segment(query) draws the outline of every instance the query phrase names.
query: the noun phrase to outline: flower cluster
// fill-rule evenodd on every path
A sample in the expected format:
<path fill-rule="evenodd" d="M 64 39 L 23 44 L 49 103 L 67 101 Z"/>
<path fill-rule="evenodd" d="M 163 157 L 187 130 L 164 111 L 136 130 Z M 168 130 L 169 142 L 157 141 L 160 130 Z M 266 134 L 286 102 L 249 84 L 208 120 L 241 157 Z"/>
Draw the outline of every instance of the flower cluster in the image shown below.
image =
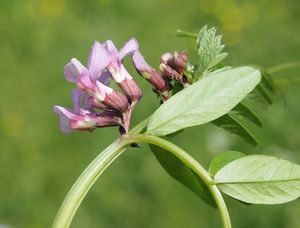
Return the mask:
<path fill-rule="evenodd" d="M 109 40 L 102 44 L 96 41 L 92 47 L 90 53 L 88 60 L 87 68 L 81 64 L 78 60 L 74 58 L 65 66 L 64 73 L 67 80 L 76 84 L 78 89 L 73 90 L 73 97 L 74 109 L 72 110 L 59 106 L 54 106 L 54 112 L 60 117 L 60 127 L 63 132 L 67 134 L 75 130 L 92 131 L 99 127 L 104 127 L 120 125 L 122 128 L 122 132 L 127 133 L 129 126 L 131 113 L 134 106 L 142 96 L 142 92 L 134 80 L 125 68 L 122 62 L 125 57 L 132 54 L 138 50 L 139 46 L 136 40 L 132 38 L 118 51 L 113 42 Z M 122 90 L 125 95 L 108 86 L 112 78 Z"/>
<path fill-rule="evenodd" d="M 73 101 L 74 106 L 73 110 L 59 106 L 54 106 L 54 111 L 60 119 L 60 127 L 63 133 L 70 134 L 73 130 L 92 131 L 99 127 L 120 126 L 120 132 L 126 134 L 129 128 L 131 115 L 133 108 L 142 96 L 141 90 L 133 78 L 126 69 L 123 64 L 123 59 L 127 56 L 131 56 L 134 65 L 138 73 L 144 78 L 151 83 L 156 93 L 159 94 L 163 101 L 167 100 L 170 96 L 171 84 L 171 80 L 184 82 L 184 73 L 187 63 L 187 57 L 185 53 L 176 53 L 172 55 L 168 53 L 163 55 L 161 59 L 161 72 L 157 71 L 147 64 L 144 58 L 139 51 L 139 45 L 136 39 L 132 38 L 118 51 L 112 41 L 108 40 L 102 44 L 96 41 L 93 45 L 89 55 L 87 67 L 83 66 L 77 59 L 73 58 L 64 68 L 64 73 L 67 80 L 76 84 L 77 88 L 72 91 Z M 122 94 L 109 86 L 112 79 L 119 87 L 123 92 Z"/>

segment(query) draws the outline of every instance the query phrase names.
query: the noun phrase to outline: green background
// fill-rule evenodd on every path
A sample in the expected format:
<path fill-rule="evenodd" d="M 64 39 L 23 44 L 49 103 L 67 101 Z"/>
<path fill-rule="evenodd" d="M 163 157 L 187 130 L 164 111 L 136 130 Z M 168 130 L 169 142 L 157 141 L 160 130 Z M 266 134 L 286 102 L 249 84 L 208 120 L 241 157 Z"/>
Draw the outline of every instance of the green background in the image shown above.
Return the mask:
<path fill-rule="evenodd" d="M 148 62 L 157 68 L 161 54 L 168 51 L 182 50 L 193 51 L 193 44 L 191 40 L 177 38 L 174 31 L 179 28 L 196 32 L 204 25 L 217 26 L 224 39 L 226 50 L 230 54 L 224 63 L 232 65 L 256 64 L 267 68 L 281 63 L 300 60 L 300 0 L 213 1 L 209 0 L 196 1 L 162 0 L 149 1 L 143 0 L 128 0 L 124 1 L 108 0 L 82 1 L 60 0 L 0 0 L 0 104 L 0 223 L 12 227 L 24 227 L 29 228 L 50 227 L 56 213 L 64 197 L 78 176 L 94 157 L 118 136 L 117 128 L 99 129 L 93 133 L 77 132 L 67 136 L 62 134 L 58 128 L 58 120 L 51 110 L 53 105 L 71 106 L 70 90 L 75 86 L 66 82 L 63 75 L 63 67 L 73 56 L 85 63 L 92 43 L 96 39 L 101 42 L 111 38 L 119 47 L 131 37 L 136 37 L 140 44 L 140 48 Z M 157 162 L 147 146 L 143 144 L 143 149 L 131 149 L 115 162 L 92 189 L 84 201 L 75 217 L 72 227 L 153 227 L 158 228 L 173 227 L 221 227 L 218 212 L 204 204 L 201 200 L 167 175 Z M 274 105 L 267 109 L 258 110 L 265 124 L 261 130 L 250 125 L 261 144 L 254 149 L 239 138 L 209 124 L 189 129 L 173 140 L 192 154 L 206 167 L 216 153 L 227 150 L 239 150 L 248 154 L 261 153 L 274 155 L 300 163 L 300 97 L 298 69 L 283 72 L 274 76 L 286 98 L 286 103 L 280 98 L 276 99 Z M 226 197 L 234 227 L 295 228 L 300 227 L 300 200 L 279 206 L 245 205 Z M 149 85 L 134 72 L 129 60 L 125 62 L 143 90 L 143 98 L 136 108 L 133 115 L 133 125 L 153 112 L 158 106 L 158 102 Z"/>

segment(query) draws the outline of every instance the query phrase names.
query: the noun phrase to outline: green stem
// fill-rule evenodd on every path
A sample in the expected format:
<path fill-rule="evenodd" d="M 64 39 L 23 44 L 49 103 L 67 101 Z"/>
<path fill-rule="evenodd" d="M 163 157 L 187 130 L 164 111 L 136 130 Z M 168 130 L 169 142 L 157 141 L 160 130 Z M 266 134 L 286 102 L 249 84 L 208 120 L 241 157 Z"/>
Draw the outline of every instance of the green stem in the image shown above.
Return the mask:
<path fill-rule="evenodd" d="M 117 140 L 113 143 L 102 152 L 93 161 L 80 176 L 72 187 L 65 199 L 60 209 L 57 214 L 52 227 L 55 228 L 64 228 L 69 227 L 76 211 L 89 190 L 97 179 L 110 164 L 125 151 L 126 144 L 119 140 Z"/>
<path fill-rule="evenodd" d="M 174 155 L 190 168 L 205 182 L 212 194 L 215 200 L 220 212 L 224 228 L 231 228 L 231 225 L 228 212 L 224 201 L 221 194 L 206 170 L 194 159 L 186 152 L 177 146 L 163 139 L 154 136 L 143 134 L 131 135 L 123 136 L 114 142 L 101 153 L 96 158 L 79 177 L 69 192 L 56 216 L 53 226 L 53 228 L 64 228 L 69 227 L 74 216 L 80 204 L 90 189 L 98 178 L 112 162 L 124 152 L 127 146 L 133 143 L 137 143 L 141 142 L 155 145 L 165 149 Z M 131 130 L 130 134 L 137 134 L 143 130 L 149 121 L 149 117 Z"/>
<path fill-rule="evenodd" d="M 89 190 L 93 185 L 98 178 L 112 162 L 122 154 L 130 143 L 120 139 L 118 139 L 114 142 L 96 157 L 80 176 L 72 187 L 63 202 L 56 216 L 52 228 L 64 228 L 69 227 L 74 216 L 79 206 Z M 147 125 L 149 121 L 150 117 L 149 117 L 141 122 L 130 131 L 131 134 L 137 134 L 143 131 Z"/>
<path fill-rule="evenodd" d="M 280 72 L 280 71 L 292 68 L 300 67 L 300 62 L 289 62 L 287 63 L 281 64 L 270 68 L 266 71 L 271 74 L 272 74 Z"/>
<path fill-rule="evenodd" d="M 124 139 L 128 142 L 137 142 L 135 143 L 142 142 L 152 144 L 160 147 L 170 152 L 179 159 L 187 166 L 197 174 L 204 182 L 208 187 L 211 193 L 214 198 L 220 213 L 223 225 L 224 228 L 231 228 L 231 224 L 229 214 L 226 205 L 222 196 L 217 186 L 213 184 L 213 180 L 205 169 L 192 157 L 185 151 L 171 142 L 155 136 L 144 134 L 138 135 L 131 135 Z"/>

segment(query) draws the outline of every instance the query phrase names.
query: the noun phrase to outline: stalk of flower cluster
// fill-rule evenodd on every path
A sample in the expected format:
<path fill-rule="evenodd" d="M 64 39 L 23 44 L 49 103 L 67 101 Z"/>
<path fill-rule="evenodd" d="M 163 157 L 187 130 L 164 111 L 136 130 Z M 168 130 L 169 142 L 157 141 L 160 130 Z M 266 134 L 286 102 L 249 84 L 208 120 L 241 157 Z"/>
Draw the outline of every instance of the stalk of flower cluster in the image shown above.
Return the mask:
<path fill-rule="evenodd" d="M 213 181 L 206 170 L 194 159 L 186 152 L 177 146 L 161 138 L 145 134 L 134 135 L 139 132 L 147 125 L 148 121 L 144 121 L 141 125 L 134 129 L 128 136 L 123 136 L 116 141 L 104 150 L 87 168 L 78 179 L 66 197 L 54 221 L 53 228 L 65 228 L 69 226 L 76 211 L 91 187 L 108 166 L 118 157 L 124 152 L 126 147 L 134 143 L 146 143 L 155 145 L 160 147 L 171 153 L 192 170 L 193 170 L 198 177 L 201 178 L 208 187 L 219 209 L 224 228 L 231 228 L 231 224 L 228 212 L 220 191 L 213 183 Z"/>

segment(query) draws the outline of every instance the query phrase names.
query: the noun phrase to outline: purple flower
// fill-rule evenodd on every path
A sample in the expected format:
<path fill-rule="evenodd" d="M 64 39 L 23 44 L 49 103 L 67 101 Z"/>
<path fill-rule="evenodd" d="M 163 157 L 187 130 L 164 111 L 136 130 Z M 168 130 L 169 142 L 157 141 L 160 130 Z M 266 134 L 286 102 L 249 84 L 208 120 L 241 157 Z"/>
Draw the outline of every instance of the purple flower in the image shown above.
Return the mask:
<path fill-rule="evenodd" d="M 133 55 L 132 60 L 137 71 L 140 75 L 152 84 L 156 91 L 161 92 L 159 93 L 166 94 L 167 96 L 169 89 L 169 83 L 164 79 L 162 77 L 158 72 L 149 65 L 146 62 L 144 58 L 138 50 L 133 53 Z"/>
<path fill-rule="evenodd" d="M 117 49 L 111 40 L 107 40 L 103 45 L 106 49 L 109 54 L 109 62 L 107 66 L 108 71 L 110 72 L 113 78 L 128 98 L 129 98 L 130 102 L 135 104 L 141 97 L 142 93 L 139 87 L 131 76 L 125 68 L 123 64 L 123 60 L 126 56 L 131 55 L 138 49 L 139 45 L 135 38 L 131 38 L 119 51 Z"/>
<path fill-rule="evenodd" d="M 88 131 L 92 131 L 97 128 L 102 127 L 114 126 L 118 125 L 122 123 L 120 116 L 117 112 L 113 111 L 104 111 L 100 113 L 94 112 L 92 107 L 86 102 L 87 100 L 88 94 L 77 89 L 72 90 L 74 110 L 73 110 L 59 106 L 54 106 L 53 110 L 58 116 L 60 120 L 60 128 L 63 133 L 68 134 L 75 130 Z M 80 103 L 83 100 L 82 108 Z"/>
<path fill-rule="evenodd" d="M 84 67 L 78 60 L 74 58 L 65 66 L 64 73 L 67 80 L 71 82 L 75 82 L 78 88 L 87 93 L 91 96 L 94 97 L 96 102 L 102 103 L 107 106 L 113 109 L 118 110 L 121 112 L 126 112 L 128 108 L 129 104 L 125 96 L 109 87 L 108 86 L 110 80 L 111 74 L 105 69 L 108 65 L 110 60 L 109 54 L 104 46 L 99 43 L 96 40 L 92 48 L 88 60 L 88 68 Z"/>
<path fill-rule="evenodd" d="M 122 62 L 124 57 L 131 54 L 138 49 L 138 42 L 134 39 L 130 39 L 119 52 L 110 39 L 103 44 L 95 41 L 89 54 L 87 67 L 81 64 L 77 59 L 73 58 L 69 63 L 65 65 L 64 72 L 65 76 L 68 81 L 76 83 L 78 89 L 73 91 L 73 98 L 74 108 L 73 110 L 59 106 L 54 106 L 54 112 L 60 117 L 60 128 L 65 133 L 69 133 L 74 130 L 93 131 L 95 128 L 102 127 L 119 125 L 121 133 L 127 133 L 129 129 L 131 114 L 136 103 L 141 97 L 141 91 L 137 84 L 125 68 Z M 124 95 L 108 86 L 112 78 L 123 91 Z"/>

